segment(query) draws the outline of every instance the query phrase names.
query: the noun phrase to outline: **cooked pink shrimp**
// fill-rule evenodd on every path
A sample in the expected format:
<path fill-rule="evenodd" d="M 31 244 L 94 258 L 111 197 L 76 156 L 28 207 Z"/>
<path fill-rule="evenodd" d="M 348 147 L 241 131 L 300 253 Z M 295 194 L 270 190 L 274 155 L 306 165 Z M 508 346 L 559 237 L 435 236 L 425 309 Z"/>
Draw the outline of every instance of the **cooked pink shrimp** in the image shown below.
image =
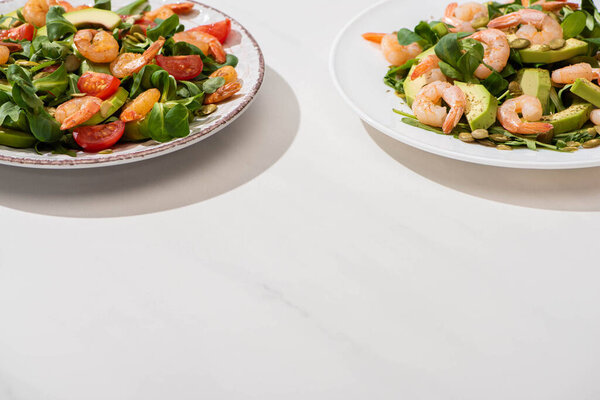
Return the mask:
<path fill-rule="evenodd" d="M 489 17 L 487 5 L 474 2 L 469 2 L 459 5 L 455 2 L 448 4 L 444 16 L 442 20 L 444 23 L 455 26 L 449 30 L 453 32 L 474 32 L 475 29 L 473 24 L 482 21 L 486 22 Z"/>
<path fill-rule="evenodd" d="M 381 49 L 384 56 L 391 65 L 398 66 L 403 65 L 409 60 L 414 58 L 422 52 L 421 46 L 416 42 L 406 46 L 401 45 L 398 41 L 396 33 L 389 34 L 377 33 L 366 33 L 362 35 L 364 39 L 381 45 Z"/>
<path fill-rule="evenodd" d="M 600 109 L 596 109 L 591 112 L 590 117 L 591 122 L 595 125 L 600 125 Z"/>
<path fill-rule="evenodd" d="M 505 129 L 512 133 L 525 134 L 533 134 L 546 133 L 553 129 L 553 125 L 542 122 L 530 122 L 540 120 L 543 114 L 542 104 L 538 98 L 530 95 L 523 95 L 519 97 L 507 100 L 498 108 L 497 116 L 499 121 Z M 521 112 L 525 121 L 518 116 Z"/>
<path fill-rule="evenodd" d="M 74 43 L 80 53 L 87 59 L 96 63 L 109 63 L 116 59 L 119 54 L 119 45 L 111 33 L 101 30 L 99 31 L 91 29 L 78 30 L 74 37 Z"/>
<path fill-rule="evenodd" d="M 579 5 L 577 3 L 567 2 L 567 0 L 551 1 L 539 0 L 531 5 L 540 5 L 543 11 L 560 11 L 563 7 L 567 7 L 573 10 L 579 9 Z M 525 7 L 529 7 L 529 0 L 523 0 L 521 4 Z"/>
<path fill-rule="evenodd" d="M 99 111 L 103 101 L 97 97 L 91 96 L 86 96 L 82 97 L 77 97 L 63 103 L 56 108 L 54 117 L 61 125 L 60 130 L 66 130 L 72 128 L 87 121 Z"/>
<path fill-rule="evenodd" d="M 152 61 L 161 49 L 165 42 L 165 38 L 161 37 L 151 45 L 143 54 L 135 53 L 121 53 L 110 65 L 110 70 L 113 75 L 118 78 L 123 78 L 131 75 L 137 72 Z"/>
<path fill-rule="evenodd" d="M 144 18 L 148 19 L 153 21 L 158 18 L 164 20 L 172 15 L 176 14 L 180 15 L 189 13 L 193 10 L 194 4 L 190 2 L 181 3 L 167 4 L 160 7 L 154 10 L 143 13 Z"/>
<path fill-rule="evenodd" d="M 412 109 L 415 115 L 420 122 L 427 125 L 437 127 L 442 127 L 444 133 L 449 134 L 459 122 L 464 112 L 466 105 L 466 98 L 461 89 L 446 82 L 436 81 L 426 85 L 419 91 L 413 104 Z M 442 99 L 451 107 L 449 113 L 441 104 Z"/>
<path fill-rule="evenodd" d="M 541 11 L 533 9 L 523 9 L 497 18 L 489 22 L 488 27 L 498 29 L 506 29 L 520 25 L 522 26 L 517 30 L 516 35 L 520 38 L 524 38 L 529 40 L 534 44 L 545 44 L 554 39 L 563 38 L 563 31 L 561 25 L 555 20 L 547 14 Z"/>
<path fill-rule="evenodd" d="M 506 67 L 510 54 L 510 47 L 506 36 L 502 31 L 495 29 L 487 29 L 476 32 L 469 37 L 478 41 L 481 42 L 484 48 L 484 56 L 483 61 L 497 72 L 501 72 Z M 478 79 L 485 79 L 491 75 L 492 71 L 482 63 L 476 70 L 474 74 Z"/>
<path fill-rule="evenodd" d="M 177 33 L 173 36 L 174 42 L 187 42 L 197 47 L 206 55 L 212 55 L 218 63 L 225 63 L 227 54 L 219 40 L 214 36 L 204 32 L 191 30 Z"/>
<path fill-rule="evenodd" d="M 46 15 L 48 11 L 51 6 L 60 5 L 56 0 L 28 0 L 21 10 L 23 16 L 27 22 L 39 27 L 46 25 Z"/>
<path fill-rule="evenodd" d="M 416 66 L 411 75 L 411 79 L 413 80 L 423 76 L 426 78 L 426 83 L 430 83 L 436 81 L 447 81 L 446 77 L 441 71 L 439 67 L 439 63 L 440 59 L 435 55 L 433 54 L 423 58 L 420 63 Z"/>
<path fill-rule="evenodd" d="M 571 84 L 575 82 L 578 78 L 584 78 L 590 81 L 596 79 L 600 79 L 600 68 L 592 68 L 589 64 L 585 63 L 580 63 L 572 65 L 553 71 L 552 74 L 552 82 L 560 84 Z"/>

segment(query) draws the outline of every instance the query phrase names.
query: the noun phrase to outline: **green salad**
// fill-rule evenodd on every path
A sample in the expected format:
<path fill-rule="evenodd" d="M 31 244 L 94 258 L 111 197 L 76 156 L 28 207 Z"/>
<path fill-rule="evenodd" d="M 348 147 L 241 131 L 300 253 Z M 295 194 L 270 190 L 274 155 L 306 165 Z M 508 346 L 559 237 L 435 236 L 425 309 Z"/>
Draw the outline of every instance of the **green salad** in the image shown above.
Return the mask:
<path fill-rule="evenodd" d="M 152 11 L 146 0 L 137 0 L 112 12 L 110 0 L 96 0 L 94 5 L 74 6 L 63 0 L 29 0 L 23 7 L 0 17 L 0 145 L 18 148 L 32 148 L 40 154 L 57 153 L 75 156 L 79 151 L 108 153 L 117 143 L 150 140 L 165 142 L 190 135 L 190 122 L 213 113 L 220 102 L 228 100 L 242 88 L 235 70 L 238 60 L 233 54 L 227 54 L 223 46 L 231 30 L 231 21 L 227 19 L 185 30 L 178 16 L 193 12 L 194 3 L 166 4 Z"/>
<path fill-rule="evenodd" d="M 461 141 L 507 150 L 522 148 L 534 150 L 541 148 L 564 152 L 600 146 L 600 87 L 595 83 L 599 78 L 600 14 L 591 0 L 583 0 L 581 4 L 563 1 L 540 1 L 531 4 L 524 0 L 506 4 L 496 2 L 449 4 L 441 18 L 435 21 L 422 21 L 412 29 L 403 28 L 391 34 L 365 33 L 364 38 L 379 45 L 384 56 L 391 65 L 384 78 L 384 83 L 393 88 L 411 109 L 412 113 L 395 110 L 406 124 L 441 134 L 452 135 Z"/>

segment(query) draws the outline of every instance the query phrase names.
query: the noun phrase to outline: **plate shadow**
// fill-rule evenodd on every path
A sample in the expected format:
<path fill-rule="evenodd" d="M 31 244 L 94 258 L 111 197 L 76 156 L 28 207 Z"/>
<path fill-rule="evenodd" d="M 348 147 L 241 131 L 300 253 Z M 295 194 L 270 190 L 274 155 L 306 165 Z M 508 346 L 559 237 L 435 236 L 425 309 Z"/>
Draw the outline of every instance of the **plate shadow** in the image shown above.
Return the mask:
<path fill-rule="evenodd" d="M 600 167 L 570 170 L 539 170 L 502 168 L 475 164 L 447 158 L 433 154 L 411 147 L 388 136 L 362 121 L 365 130 L 375 143 L 392 158 L 416 173 L 432 181 L 452 189 L 474 196 L 498 202 L 530 208 L 566 211 L 600 211 Z"/>
<path fill-rule="evenodd" d="M 296 96 L 289 84 L 274 70 L 267 66 L 263 86 L 249 110 L 222 131 L 203 141 L 184 149 L 156 158 L 119 166 L 78 170 L 40 170 L 0 165 L 0 206 L 39 214 L 69 217 L 92 218 L 131 216 L 163 211 L 202 202 L 232 190 L 256 178 L 279 160 L 292 144 L 299 128 L 300 118 L 300 107 Z"/>

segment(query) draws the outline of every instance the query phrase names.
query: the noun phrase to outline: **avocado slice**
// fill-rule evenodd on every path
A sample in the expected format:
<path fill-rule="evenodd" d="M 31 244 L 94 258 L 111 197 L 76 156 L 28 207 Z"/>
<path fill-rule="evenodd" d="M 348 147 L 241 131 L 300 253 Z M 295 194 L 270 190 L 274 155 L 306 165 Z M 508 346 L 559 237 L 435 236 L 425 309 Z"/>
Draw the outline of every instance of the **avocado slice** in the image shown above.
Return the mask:
<path fill-rule="evenodd" d="M 124 88 L 120 87 L 116 93 L 112 96 L 103 102 L 99 111 L 90 119 L 82 125 L 98 125 L 108 118 L 121 108 L 125 103 L 129 95 L 129 93 Z"/>
<path fill-rule="evenodd" d="M 589 103 L 577 103 L 579 104 L 574 104 L 568 108 L 560 112 L 542 117 L 541 121 L 548 122 L 554 126 L 554 133 L 557 134 L 574 131 L 580 129 L 589 119 L 590 114 L 595 107 Z"/>
<path fill-rule="evenodd" d="M 74 11 L 63 14 L 64 19 L 65 18 L 77 27 L 86 26 L 97 26 L 102 27 L 109 31 L 111 31 L 117 27 L 122 21 L 119 15 L 111 11 L 94 8 L 83 9 Z M 47 36 L 47 30 L 45 26 L 38 29 L 36 36 Z"/>
<path fill-rule="evenodd" d="M 548 112 L 549 101 L 551 86 L 551 80 L 549 71 L 544 69 L 532 68 L 526 68 L 519 71 L 517 77 L 517 81 L 520 85 L 524 94 L 530 95 L 538 98 L 540 101 L 544 109 L 544 113 Z"/>
<path fill-rule="evenodd" d="M 600 87 L 596 85 L 585 78 L 581 78 L 576 80 L 570 90 L 574 94 L 600 108 Z"/>
<path fill-rule="evenodd" d="M 477 84 L 466 83 L 455 81 L 455 85 L 459 87 L 465 94 L 467 102 L 465 112 L 467 119 L 472 130 L 489 128 L 496 120 L 496 115 L 498 107 L 498 101 L 483 85 Z"/>
<path fill-rule="evenodd" d="M 542 45 L 533 45 L 528 48 L 520 50 L 519 51 L 523 63 L 536 64 L 549 64 L 569 59 L 576 56 L 587 54 L 588 48 L 588 44 L 580 40 L 574 38 L 566 39 L 565 47 L 557 50 L 542 50 Z"/>
<path fill-rule="evenodd" d="M 13 23 L 16 21 L 8 19 L 0 23 L 0 29 L 7 29 L 11 27 L 11 22 Z M 23 9 L 19 8 L 20 9 L 16 10 L 13 11 L 3 15 L 3 16 L 7 17 L 18 18 L 18 11 Z"/>
<path fill-rule="evenodd" d="M 108 63 L 104 64 L 100 63 L 94 63 L 86 59 L 84 59 L 81 63 L 80 69 L 82 74 L 89 71 L 108 74 L 111 75 L 110 68 Z"/>
<path fill-rule="evenodd" d="M 405 95 L 406 101 L 409 107 L 411 107 L 415 97 L 421 88 L 426 85 L 426 77 L 422 76 L 414 80 L 410 78 L 416 67 L 415 64 L 409 71 L 408 75 L 403 84 Z M 424 58 L 429 55 L 435 54 L 435 48 L 433 47 L 420 54 L 415 58 L 420 61 Z"/>
<path fill-rule="evenodd" d="M 4 127 L 0 128 L 0 145 L 3 145 L 15 148 L 29 148 L 34 146 L 37 141 L 34 136 L 29 133 L 24 132 Z"/>
<path fill-rule="evenodd" d="M 150 139 L 148 123 L 148 118 L 144 118 L 136 121 L 127 122 L 125 125 L 125 130 L 121 140 L 128 142 L 136 142 L 145 140 Z"/>

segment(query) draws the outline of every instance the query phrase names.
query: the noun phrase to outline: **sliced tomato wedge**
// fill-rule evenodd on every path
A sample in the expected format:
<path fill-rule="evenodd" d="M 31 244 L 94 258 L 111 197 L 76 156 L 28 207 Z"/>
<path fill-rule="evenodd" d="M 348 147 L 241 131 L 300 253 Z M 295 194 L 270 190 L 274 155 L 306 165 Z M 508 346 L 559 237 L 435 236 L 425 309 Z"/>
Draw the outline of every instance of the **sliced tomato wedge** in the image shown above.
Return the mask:
<path fill-rule="evenodd" d="M 35 30 L 34 26 L 30 24 L 24 24 L 14 28 L 4 30 L 0 30 L 0 39 L 25 40 L 31 41 L 33 38 Z"/>
<path fill-rule="evenodd" d="M 190 29 L 190 31 L 199 31 L 204 32 L 210 34 L 214 36 L 223 44 L 226 40 L 230 33 L 231 29 L 231 22 L 229 19 L 225 19 L 225 20 L 214 23 L 213 24 L 203 25 Z"/>
<path fill-rule="evenodd" d="M 199 76 L 203 69 L 203 63 L 201 57 L 198 55 L 174 56 L 167 56 L 157 55 L 155 58 L 157 65 L 164 69 L 177 80 L 189 80 Z"/>
<path fill-rule="evenodd" d="M 83 148 L 87 152 L 98 152 L 109 148 L 119 141 L 123 135 L 125 128 L 125 122 L 118 120 L 117 121 L 107 124 L 91 126 L 81 126 L 74 129 L 73 133 L 73 137 L 77 144 Z"/>
<path fill-rule="evenodd" d="M 121 83 L 119 79 L 111 75 L 107 74 L 88 71 L 79 78 L 77 85 L 80 92 L 105 100 L 114 94 L 118 89 Z"/>

